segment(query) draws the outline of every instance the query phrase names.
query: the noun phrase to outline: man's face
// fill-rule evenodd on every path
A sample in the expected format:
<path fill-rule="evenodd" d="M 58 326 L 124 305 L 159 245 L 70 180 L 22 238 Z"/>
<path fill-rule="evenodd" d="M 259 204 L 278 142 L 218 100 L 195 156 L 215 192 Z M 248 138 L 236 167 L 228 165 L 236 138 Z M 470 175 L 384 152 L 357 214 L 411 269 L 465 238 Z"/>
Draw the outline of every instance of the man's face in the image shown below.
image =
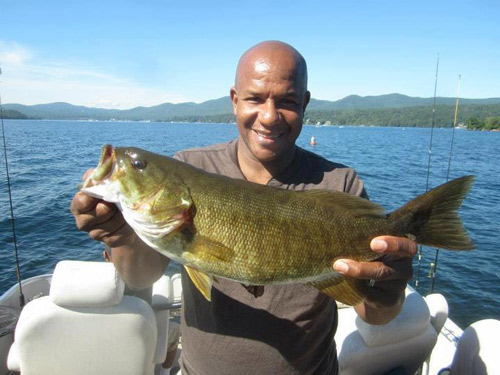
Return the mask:
<path fill-rule="evenodd" d="M 230 91 L 240 137 L 246 147 L 246 155 L 262 163 L 277 161 L 294 150 L 295 142 L 301 131 L 304 111 L 309 99 L 310 94 L 306 91 L 304 79 L 298 74 L 294 61 L 269 57 L 255 60 L 243 66 L 238 73 L 237 85 Z"/>

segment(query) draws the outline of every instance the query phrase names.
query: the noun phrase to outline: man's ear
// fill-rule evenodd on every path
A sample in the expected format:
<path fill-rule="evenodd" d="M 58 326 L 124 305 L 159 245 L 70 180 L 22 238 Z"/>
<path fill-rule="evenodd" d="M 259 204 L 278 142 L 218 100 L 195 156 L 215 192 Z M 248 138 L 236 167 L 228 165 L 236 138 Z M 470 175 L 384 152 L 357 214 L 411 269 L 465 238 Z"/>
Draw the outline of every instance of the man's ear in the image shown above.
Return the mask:
<path fill-rule="evenodd" d="M 304 113 L 305 111 L 307 106 L 310 100 L 311 96 L 309 91 L 306 91 L 304 98 L 303 111 Z"/>
<path fill-rule="evenodd" d="M 237 113 L 237 109 L 238 95 L 235 87 L 233 86 L 230 90 L 230 98 L 232 102 L 233 108 L 233 112 L 236 117 Z"/>

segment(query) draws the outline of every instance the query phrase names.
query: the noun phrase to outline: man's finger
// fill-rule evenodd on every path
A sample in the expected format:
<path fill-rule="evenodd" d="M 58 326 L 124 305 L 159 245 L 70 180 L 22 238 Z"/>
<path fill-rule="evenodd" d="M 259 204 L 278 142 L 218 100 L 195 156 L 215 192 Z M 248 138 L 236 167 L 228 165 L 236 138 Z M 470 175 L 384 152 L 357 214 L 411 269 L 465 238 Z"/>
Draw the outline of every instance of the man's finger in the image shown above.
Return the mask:
<path fill-rule="evenodd" d="M 83 193 L 79 192 L 75 194 L 75 195 L 70 205 L 70 209 L 74 216 L 87 213 L 95 209 L 96 205 L 100 202 L 98 199 L 91 197 Z"/>
<path fill-rule="evenodd" d="M 107 221 L 116 216 L 122 216 L 115 204 L 108 202 L 103 201 L 99 201 L 95 208 L 95 212 L 97 221 L 95 222 L 98 224 L 103 223 Z"/>
<path fill-rule="evenodd" d="M 112 222 L 113 225 L 109 225 L 105 228 L 103 227 L 99 227 L 90 231 L 89 233 L 89 237 L 95 240 L 107 243 L 111 247 L 115 247 L 117 241 L 126 235 L 128 235 L 130 231 L 124 220 L 121 222 L 117 220 Z"/>
<path fill-rule="evenodd" d="M 346 276 L 361 279 L 384 280 L 410 280 L 413 273 L 412 263 L 409 258 L 405 258 L 386 260 L 384 262 L 380 261 L 364 262 L 357 262 L 353 260 L 345 259 L 340 259 L 335 262 L 333 266 L 334 270 Z"/>
<path fill-rule="evenodd" d="M 412 257 L 416 254 L 417 250 L 417 246 L 416 242 L 407 238 L 402 237 L 386 236 L 380 236 L 373 239 L 370 244 L 371 249 L 375 252 L 387 254 L 390 253 L 396 253 L 407 256 Z"/>
<path fill-rule="evenodd" d="M 352 260 L 346 259 L 342 259 L 336 261 L 333 266 L 334 270 L 343 274 L 343 275 L 359 279 L 366 279 L 383 280 L 393 278 L 395 273 L 393 269 L 389 267 L 384 266 L 384 264 L 380 262 L 357 262 Z"/>
<path fill-rule="evenodd" d="M 112 218 L 101 223 L 93 223 L 94 225 L 87 228 L 89 231 L 90 237 L 98 241 L 102 241 L 104 237 L 107 237 L 116 232 L 122 228 L 126 225 L 126 223 L 122 215 L 117 211 L 116 214 L 112 216 Z"/>

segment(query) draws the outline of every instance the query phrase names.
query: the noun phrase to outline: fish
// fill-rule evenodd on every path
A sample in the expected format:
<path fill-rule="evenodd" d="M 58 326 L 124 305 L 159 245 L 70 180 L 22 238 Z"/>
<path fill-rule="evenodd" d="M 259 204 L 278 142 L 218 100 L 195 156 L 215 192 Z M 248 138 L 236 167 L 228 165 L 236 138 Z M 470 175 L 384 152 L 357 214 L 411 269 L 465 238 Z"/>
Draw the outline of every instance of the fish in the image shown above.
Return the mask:
<path fill-rule="evenodd" d="M 403 236 L 413 239 L 419 244 L 451 250 L 471 250 L 476 247 L 467 233 L 459 216 L 458 211 L 474 180 L 474 176 L 465 176 L 452 180 L 417 197 L 393 212 L 386 213 L 383 207 L 369 200 L 343 193 L 323 190 L 291 191 L 231 178 L 207 172 L 178 160 L 134 147 L 115 147 L 104 144 L 98 165 L 79 188 L 83 193 L 115 204 L 121 211 L 125 220 L 145 243 L 167 257 L 183 265 L 191 279 L 203 296 L 210 301 L 212 284 L 223 278 L 249 285 L 273 285 L 299 283 L 308 285 L 345 304 L 354 305 L 363 301 L 367 296 L 368 281 L 347 277 L 334 271 L 331 265 L 338 259 L 352 259 L 358 261 L 371 261 L 381 256 L 370 249 L 370 240 L 380 235 Z"/>

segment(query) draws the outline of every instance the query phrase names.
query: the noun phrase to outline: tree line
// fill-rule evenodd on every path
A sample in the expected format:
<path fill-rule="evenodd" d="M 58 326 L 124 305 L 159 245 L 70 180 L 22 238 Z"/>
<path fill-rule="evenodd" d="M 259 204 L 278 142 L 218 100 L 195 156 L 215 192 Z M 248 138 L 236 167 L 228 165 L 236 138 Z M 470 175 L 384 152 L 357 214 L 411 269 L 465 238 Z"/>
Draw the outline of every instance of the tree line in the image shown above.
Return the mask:
<path fill-rule="evenodd" d="M 372 109 L 354 109 L 316 110 L 306 111 L 304 118 L 305 124 L 350 125 L 364 125 L 406 127 L 430 127 L 433 123 L 437 127 L 453 127 L 455 105 L 438 105 L 432 118 L 432 106 L 420 106 L 396 108 Z M 465 124 L 469 129 L 480 130 L 495 130 L 500 128 L 500 104 L 481 105 L 475 104 L 463 104 L 459 109 L 458 124 Z M 235 117 L 233 113 L 225 113 L 217 115 L 195 115 L 160 117 L 149 119 L 142 118 L 128 120 L 148 120 L 162 122 L 191 122 L 214 123 L 235 123 Z M 10 118 L 27 119 L 25 115 L 18 111 L 12 110 L 3 110 L 3 118 Z"/>
<path fill-rule="evenodd" d="M 475 117 L 469 118 L 467 121 L 467 125 L 466 123 L 468 129 L 477 130 L 500 130 L 500 117 L 495 117 L 491 116 L 493 117 L 488 117 L 485 119 L 479 119 Z"/>
<path fill-rule="evenodd" d="M 426 106 L 377 109 L 358 109 L 326 110 L 306 111 L 304 118 L 305 124 L 350 125 L 364 125 L 406 127 L 431 127 L 433 120 L 436 127 L 454 127 L 454 120 L 455 106 L 449 105 L 437 106 L 432 120 L 432 106 Z M 486 105 L 467 104 L 459 107 L 458 124 L 465 124 L 471 129 L 477 129 L 492 130 L 496 128 L 500 114 L 500 104 Z M 235 123 L 235 115 L 227 114 L 204 116 L 178 116 L 165 119 L 157 119 L 157 121 L 192 122 L 217 123 Z"/>
<path fill-rule="evenodd" d="M 20 112 L 15 110 L 2 110 L 2 118 L 5 119 L 28 119 L 28 116 L 27 116 Z"/>
<path fill-rule="evenodd" d="M 366 125 L 385 126 L 408 127 L 431 127 L 433 122 L 435 127 L 450 127 L 454 126 L 454 120 L 455 106 L 445 105 L 437 106 L 433 118 L 432 113 L 432 107 L 428 106 L 408 107 L 398 108 L 350 110 L 322 111 L 316 111 L 306 112 L 306 120 L 311 124 L 324 123 L 328 122 L 332 124 L 343 125 Z M 464 105 L 459 108 L 457 123 L 467 124 L 469 118 L 475 118 L 482 122 L 491 117 L 500 117 L 500 105 Z"/>

